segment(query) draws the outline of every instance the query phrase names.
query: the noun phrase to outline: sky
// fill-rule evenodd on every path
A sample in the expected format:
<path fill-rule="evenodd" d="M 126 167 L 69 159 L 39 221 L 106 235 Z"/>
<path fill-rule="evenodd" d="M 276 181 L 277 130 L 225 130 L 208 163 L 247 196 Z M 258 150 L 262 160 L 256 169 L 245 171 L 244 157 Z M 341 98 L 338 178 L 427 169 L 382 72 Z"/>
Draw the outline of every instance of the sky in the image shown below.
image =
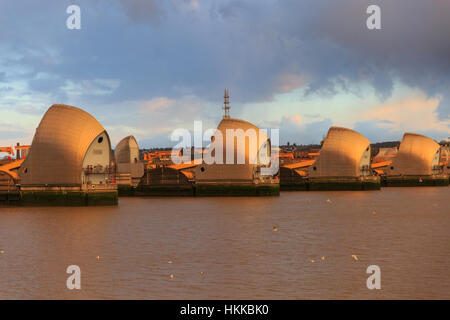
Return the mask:
<path fill-rule="evenodd" d="M 301 144 L 319 143 L 332 125 L 355 129 L 374 142 L 400 140 L 404 132 L 414 132 L 427 135 L 439 141 L 450 136 L 450 1 L 436 0 L 307 0 L 303 1 L 291 0 L 109 0 L 49 1 L 18 0 L 0 2 L 0 146 L 31 143 L 36 128 L 45 112 L 52 104 L 63 103 L 79 107 L 93 115 L 107 130 L 114 146 L 121 138 L 133 134 L 142 147 L 167 147 L 176 144 L 169 139 L 172 130 L 179 128 L 193 129 L 194 120 L 202 120 L 204 128 L 215 128 L 221 120 L 224 88 L 230 88 L 231 117 L 244 119 L 264 128 L 280 128 L 280 141 Z M 70 30 L 66 27 L 67 7 L 74 4 L 81 8 L 81 30 Z M 381 10 L 381 30 L 369 30 L 366 25 L 368 5 L 378 5 Z"/>

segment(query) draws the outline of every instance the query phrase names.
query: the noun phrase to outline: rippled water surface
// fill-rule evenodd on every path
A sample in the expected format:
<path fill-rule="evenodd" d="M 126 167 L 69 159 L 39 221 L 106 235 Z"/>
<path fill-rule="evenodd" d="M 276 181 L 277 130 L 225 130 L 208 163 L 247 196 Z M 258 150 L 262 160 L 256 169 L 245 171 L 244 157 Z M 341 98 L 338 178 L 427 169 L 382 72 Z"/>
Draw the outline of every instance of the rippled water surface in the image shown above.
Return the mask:
<path fill-rule="evenodd" d="M 7 299 L 120 299 L 296 299 L 437 298 L 450 299 L 450 188 L 390 188 L 369 192 L 283 192 L 280 197 L 254 198 L 121 198 L 118 207 L 46 208 L 0 208 L 0 299 Z M 73 264 L 81 267 L 81 290 L 67 290 L 66 285 L 66 267 Z M 366 267 L 377 264 L 381 269 L 381 290 L 368 290 L 366 286 Z"/>

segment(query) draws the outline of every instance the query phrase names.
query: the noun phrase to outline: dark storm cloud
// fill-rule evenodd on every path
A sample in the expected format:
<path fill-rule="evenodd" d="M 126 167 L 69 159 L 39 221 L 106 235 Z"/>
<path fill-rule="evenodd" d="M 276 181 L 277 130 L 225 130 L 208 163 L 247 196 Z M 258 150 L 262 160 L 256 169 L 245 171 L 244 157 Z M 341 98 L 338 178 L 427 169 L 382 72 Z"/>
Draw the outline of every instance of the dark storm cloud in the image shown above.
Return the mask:
<path fill-rule="evenodd" d="M 352 53 L 354 60 L 353 64 L 365 69 L 365 74 L 382 97 L 388 97 L 392 91 L 392 79 L 398 78 L 407 85 L 420 88 L 430 95 L 440 94 L 449 97 L 450 81 L 450 39 L 448 35 L 450 28 L 450 2 L 438 0 L 424 1 L 419 0 L 399 1 L 380 0 L 376 1 L 361 1 L 343 0 L 330 2 L 328 8 L 315 21 L 313 32 L 317 38 L 326 38 Z M 381 9 L 382 30 L 371 31 L 361 26 L 365 24 L 365 11 L 369 3 L 379 5 Z M 450 105 L 447 101 L 440 105 L 439 111 L 441 118 L 449 118 Z M 352 79 L 354 76 L 346 74 Z"/>
<path fill-rule="evenodd" d="M 442 119 L 448 118 L 450 109 L 450 59 L 450 39 L 447 34 L 450 29 L 450 2 L 437 0 L 357 1 L 353 0 L 281 1 L 268 0 L 254 1 L 197 1 L 140 1 L 136 0 L 96 1 L 75 1 L 82 8 L 82 30 L 70 31 L 65 28 L 66 8 L 72 1 L 40 1 L 38 6 L 35 1 L 5 2 L 0 3 L 0 40 L 3 45 L 0 66 L 27 70 L 22 74 L 6 73 L 7 77 L 27 79 L 31 90 L 53 93 L 58 100 L 67 101 L 67 93 L 61 89 L 68 79 L 74 83 L 96 79 L 117 79 L 121 85 L 109 95 L 89 97 L 89 102 L 114 102 L 149 99 L 161 96 L 178 98 L 189 93 L 210 101 L 218 101 L 225 86 L 230 87 L 233 101 L 244 103 L 270 100 L 277 92 L 284 92 L 276 85 L 283 74 L 292 74 L 306 78 L 306 94 L 318 93 L 331 97 L 341 89 L 358 95 L 358 86 L 363 79 L 369 81 L 377 91 L 379 98 L 386 99 L 391 95 L 394 81 L 398 79 L 412 87 L 422 89 L 429 95 L 441 95 L 443 99 L 438 111 Z M 369 31 L 366 27 L 366 9 L 369 4 L 380 4 L 382 14 L 382 30 Z M 37 78 L 38 73 L 48 73 L 53 77 Z"/>
<path fill-rule="evenodd" d="M 164 17 L 165 13 L 164 6 L 164 1 L 160 0 L 119 0 L 125 11 L 134 21 L 142 23 L 152 23 L 156 24 L 161 22 Z"/>

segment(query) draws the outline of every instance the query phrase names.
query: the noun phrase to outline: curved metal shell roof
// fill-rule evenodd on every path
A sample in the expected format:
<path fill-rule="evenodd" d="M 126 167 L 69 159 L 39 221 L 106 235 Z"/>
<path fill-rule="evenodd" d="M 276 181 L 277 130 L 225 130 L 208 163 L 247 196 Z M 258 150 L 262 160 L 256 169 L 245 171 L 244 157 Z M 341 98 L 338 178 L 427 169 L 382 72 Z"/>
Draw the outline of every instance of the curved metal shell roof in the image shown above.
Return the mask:
<path fill-rule="evenodd" d="M 221 132 L 223 139 L 223 164 L 204 164 L 196 167 L 195 172 L 196 181 L 248 181 L 253 179 L 253 168 L 257 161 L 258 152 L 267 141 L 270 144 L 269 138 L 265 132 L 260 130 L 258 127 L 244 120 L 229 118 L 224 118 L 219 124 L 214 137 L 218 136 L 217 130 Z M 255 152 L 249 152 L 250 143 L 245 142 L 245 150 L 242 148 L 238 148 L 238 144 L 233 141 L 229 141 L 230 148 L 234 148 L 234 155 L 235 155 L 233 163 L 226 164 L 226 154 L 227 144 L 226 133 L 227 129 L 234 129 L 232 130 L 242 129 L 244 132 L 250 129 L 254 130 L 257 138 Z M 238 164 L 237 162 L 238 158 L 237 153 L 244 152 L 244 156 L 245 164 Z"/>
<path fill-rule="evenodd" d="M 261 148 L 266 142 L 270 142 L 269 138 L 265 132 L 261 130 L 256 126 L 246 121 L 238 119 L 230 118 L 224 118 L 219 124 L 217 130 L 220 131 L 223 137 L 223 160 L 225 164 L 226 160 L 226 153 L 227 145 L 231 145 L 230 148 L 234 147 L 235 160 L 237 157 L 237 153 L 245 152 L 244 159 L 245 157 L 245 164 L 255 164 L 255 158 L 258 154 L 258 152 Z M 236 130 L 241 129 L 244 131 L 244 135 L 247 130 L 254 130 L 257 139 L 256 142 L 256 150 L 252 150 L 255 152 L 250 152 L 250 148 L 251 144 L 246 142 L 245 145 L 245 151 L 242 147 L 238 149 L 238 144 L 233 141 L 227 141 L 226 135 L 227 129 Z"/>
<path fill-rule="evenodd" d="M 405 133 L 402 139 L 397 156 L 393 161 L 391 168 L 388 171 L 388 175 L 432 175 L 432 162 L 440 148 L 440 145 L 431 138 L 419 134 L 411 133 Z"/>
<path fill-rule="evenodd" d="M 321 148 L 319 157 L 309 171 L 310 177 L 355 177 L 360 176 L 360 163 L 363 155 L 370 146 L 370 141 L 365 137 L 359 133 L 353 130 L 341 127 L 331 127 L 329 130 Z"/>
<path fill-rule="evenodd" d="M 131 158 L 130 156 L 131 152 L 131 148 L 136 148 L 139 150 L 138 144 L 134 136 L 128 136 L 124 138 L 116 145 L 116 147 L 114 151 L 116 162 L 117 163 L 129 163 L 131 162 Z"/>
<path fill-rule="evenodd" d="M 82 166 L 84 157 L 92 141 L 105 130 L 101 124 L 93 117 L 88 113 L 78 108 L 71 106 L 59 104 L 55 104 L 48 109 L 41 121 L 34 136 L 31 148 L 30 153 L 22 165 L 20 172 L 21 181 L 22 185 L 36 185 L 47 184 L 52 185 L 81 184 Z"/>

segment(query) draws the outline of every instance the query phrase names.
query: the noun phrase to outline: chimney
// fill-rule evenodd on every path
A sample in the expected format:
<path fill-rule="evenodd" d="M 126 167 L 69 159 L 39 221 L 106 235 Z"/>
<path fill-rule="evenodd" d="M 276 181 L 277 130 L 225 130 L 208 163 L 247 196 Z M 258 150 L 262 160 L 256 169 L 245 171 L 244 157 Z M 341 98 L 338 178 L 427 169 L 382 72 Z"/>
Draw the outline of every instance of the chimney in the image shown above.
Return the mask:
<path fill-rule="evenodd" d="M 21 151 L 20 149 L 16 149 L 16 159 L 19 160 L 22 158 L 21 155 Z M 16 145 L 16 146 L 20 146 L 20 145 L 19 141 Z"/>

